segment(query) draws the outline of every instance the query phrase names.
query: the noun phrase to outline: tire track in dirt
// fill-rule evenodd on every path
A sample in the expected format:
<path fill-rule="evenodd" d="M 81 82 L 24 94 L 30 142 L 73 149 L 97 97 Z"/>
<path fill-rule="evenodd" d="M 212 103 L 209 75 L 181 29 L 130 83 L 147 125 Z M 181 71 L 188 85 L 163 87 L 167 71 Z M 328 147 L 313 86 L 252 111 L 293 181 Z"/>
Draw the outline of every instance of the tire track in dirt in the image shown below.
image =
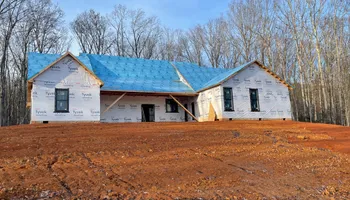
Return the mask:
<path fill-rule="evenodd" d="M 54 124 L 15 126 L 0 130 L 1 137 L 0 144 L 0 199 L 10 199 L 19 198 L 40 199 L 43 192 L 58 198 L 102 199 L 108 196 L 115 199 L 226 199 L 244 199 L 293 199 L 297 198 L 304 199 L 350 199 L 350 164 L 349 155 L 335 152 L 344 147 L 348 148 L 350 131 L 349 127 L 282 121 L 228 121 L 230 122 L 194 123 L 143 123 L 121 124 Z M 314 147 L 310 148 L 301 145 L 319 139 L 322 144 L 333 144 L 334 152 Z M 299 146 L 289 141 L 290 137 L 301 141 Z M 332 141 L 325 140 L 324 134 L 332 135 Z M 297 138 L 304 135 L 303 139 Z"/>
<path fill-rule="evenodd" d="M 120 179 L 120 175 L 116 173 L 112 170 L 112 166 L 111 168 L 110 166 L 108 171 L 113 175 L 111 176 L 107 176 L 107 172 L 108 173 L 105 168 L 94 163 L 85 153 L 81 152 L 80 154 L 82 158 L 84 158 L 89 163 L 90 167 L 98 168 L 99 169 L 98 171 L 104 176 L 106 180 L 108 180 L 117 186 L 120 186 L 124 184 L 125 187 L 126 185 L 127 190 L 133 193 L 135 193 L 136 187 L 132 184 L 127 181 L 126 181 L 121 178 Z M 122 184 L 117 184 L 120 183 Z"/>
<path fill-rule="evenodd" d="M 233 164 L 227 163 L 226 163 L 220 158 L 213 156 L 209 155 L 206 153 L 202 153 L 191 148 L 192 149 L 188 149 L 194 152 L 204 156 L 208 158 L 210 158 L 214 160 L 219 161 L 221 163 L 225 164 L 229 166 L 234 167 L 243 171 L 244 171 L 249 174 L 254 174 L 254 172 L 250 170 L 244 168 Z"/>
<path fill-rule="evenodd" d="M 70 196 L 72 196 L 72 192 L 70 187 L 69 187 L 68 183 L 59 177 L 59 175 L 57 175 L 53 168 L 52 168 L 54 164 L 58 161 L 58 156 L 54 156 L 53 160 L 48 162 L 47 167 L 47 168 L 50 173 L 59 183 L 66 191 L 69 195 Z M 65 177 L 67 176 L 65 173 Z M 62 172 L 64 173 L 63 169 Z"/>

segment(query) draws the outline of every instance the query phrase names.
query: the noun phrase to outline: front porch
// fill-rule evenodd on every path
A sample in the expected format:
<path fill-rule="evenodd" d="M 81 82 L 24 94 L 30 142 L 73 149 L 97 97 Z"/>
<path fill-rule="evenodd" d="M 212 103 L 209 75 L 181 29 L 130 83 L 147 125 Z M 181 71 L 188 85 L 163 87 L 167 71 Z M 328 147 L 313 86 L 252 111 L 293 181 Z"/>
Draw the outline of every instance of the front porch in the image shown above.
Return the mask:
<path fill-rule="evenodd" d="M 127 92 L 101 91 L 100 98 L 101 110 L 100 121 L 103 122 L 108 122 L 112 123 L 117 122 L 174 122 L 197 121 L 196 112 L 198 113 L 196 102 L 197 94 L 187 94 L 151 93 Z"/>

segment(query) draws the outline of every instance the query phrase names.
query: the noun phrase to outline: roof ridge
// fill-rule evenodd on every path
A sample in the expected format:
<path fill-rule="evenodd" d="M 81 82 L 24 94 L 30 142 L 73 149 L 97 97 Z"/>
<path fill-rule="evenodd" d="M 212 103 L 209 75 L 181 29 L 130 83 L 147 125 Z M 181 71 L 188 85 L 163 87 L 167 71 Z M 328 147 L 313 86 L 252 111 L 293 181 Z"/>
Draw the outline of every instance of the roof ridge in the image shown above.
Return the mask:
<path fill-rule="evenodd" d="M 53 53 L 43 53 L 37 52 L 31 51 L 33 52 L 28 52 L 28 55 L 31 54 L 47 55 L 54 56 L 61 56 L 65 54 Z"/>
<path fill-rule="evenodd" d="M 133 57 L 121 56 L 115 55 L 99 54 L 94 54 L 84 53 L 80 53 L 80 55 L 94 56 L 105 57 L 112 57 L 117 58 L 128 59 L 132 59 L 142 61 L 140 60 L 147 61 L 157 61 L 166 62 L 170 62 L 169 60 L 153 59 L 141 58 Z"/>

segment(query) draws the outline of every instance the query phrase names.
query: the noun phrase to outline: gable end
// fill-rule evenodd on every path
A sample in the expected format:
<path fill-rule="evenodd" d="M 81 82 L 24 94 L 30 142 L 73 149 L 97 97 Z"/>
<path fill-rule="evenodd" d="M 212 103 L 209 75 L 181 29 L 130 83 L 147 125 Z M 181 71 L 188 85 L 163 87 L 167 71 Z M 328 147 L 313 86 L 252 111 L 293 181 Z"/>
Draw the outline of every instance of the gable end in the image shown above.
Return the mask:
<path fill-rule="evenodd" d="M 100 86 L 101 87 L 103 86 L 104 82 L 100 79 L 90 70 L 78 59 L 72 54 L 69 52 L 67 52 L 59 58 L 44 68 L 39 72 L 28 80 L 28 85 L 31 85 L 35 78 L 37 77 L 56 64 L 66 57 L 69 56 L 88 72 L 90 75 L 96 79 Z"/>
<path fill-rule="evenodd" d="M 245 66 L 241 69 L 231 74 L 231 75 L 217 83 L 218 84 L 215 84 L 206 88 L 200 89 L 202 90 L 197 91 L 198 93 L 215 87 L 219 85 L 220 85 L 233 77 L 245 69 L 253 64 L 257 64 L 259 67 L 263 69 L 272 76 L 276 79 L 278 80 L 285 86 L 290 90 L 294 89 L 287 83 L 287 82 L 282 79 L 276 74 L 270 70 L 258 61 L 257 60 L 250 62 L 246 64 L 245 65 Z"/>

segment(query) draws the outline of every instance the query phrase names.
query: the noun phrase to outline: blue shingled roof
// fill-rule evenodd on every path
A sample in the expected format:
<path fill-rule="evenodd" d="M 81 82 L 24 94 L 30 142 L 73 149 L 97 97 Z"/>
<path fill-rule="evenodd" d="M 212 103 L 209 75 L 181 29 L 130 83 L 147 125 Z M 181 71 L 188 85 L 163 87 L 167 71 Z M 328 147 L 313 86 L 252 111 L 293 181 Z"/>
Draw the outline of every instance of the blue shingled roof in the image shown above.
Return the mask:
<path fill-rule="evenodd" d="M 45 54 L 33 53 L 29 53 L 28 56 L 28 79 L 32 78 L 34 76 L 47 66 L 63 55 L 57 54 Z"/>
<path fill-rule="evenodd" d="M 221 73 L 213 78 L 202 86 L 200 90 L 202 90 L 208 88 L 217 84 L 220 83 L 228 78 L 234 74 L 238 72 L 247 66 L 248 66 L 256 61 L 252 61 L 252 62 L 247 63 L 243 65 L 230 69 L 222 73 Z"/>
<path fill-rule="evenodd" d="M 203 89 L 207 83 L 216 77 L 227 73 L 231 71 L 231 69 L 202 67 L 192 63 L 180 62 L 174 62 L 174 64 L 178 70 L 192 87 L 195 91 L 197 91 Z"/>
<path fill-rule="evenodd" d="M 173 65 L 168 61 L 160 60 L 152 60 L 103 55 L 85 54 L 80 54 L 77 58 L 91 71 L 105 83 L 101 89 L 102 91 L 124 91 L 147 92 L 182 93 L 196 93 L 196 92 L 213 86 L 223 81 L 243 68 L 251 63 L 249 63 L 232 69 L 201 67 L 192 63 L 178 62 L 174 62 Z M 59 58 L 62 55 L 56 54 L 49 54 L 29 53 L 28 58 L 28 80 L 34 76 L 47 66 Z M 176 68 L 186 80 L 191 87 L 180 81 L 179 75 L 177 73 Z"/>
<path fill-rule="evenodd" d="M 57 54 L 45 54 L 30 52 L 28 55 L 28 79 L 32 78 L 34 76 L 47 66 L 49 65 L 55 61 L 63 55 Z M 87 68 L 93 72 L 90 62 L 89 58 L 85 55 L 80 55 L 76 57 L 78 58 L 77 59 L 81 61 Z"/>
<path fill-rule="evenodd" d="M 194 93 L 194 91 L 180 80 L 173 66 L 168 61 L 139 59 L 133 58 L 127 58 L 123 57 L 102 55 L 82 54 L 87 56 L 90 60 L 94 73 L 106 84 L 100 89 L 114 91 L 131 91 L 154 92 L 163 92 L 186 93 Z"/>

